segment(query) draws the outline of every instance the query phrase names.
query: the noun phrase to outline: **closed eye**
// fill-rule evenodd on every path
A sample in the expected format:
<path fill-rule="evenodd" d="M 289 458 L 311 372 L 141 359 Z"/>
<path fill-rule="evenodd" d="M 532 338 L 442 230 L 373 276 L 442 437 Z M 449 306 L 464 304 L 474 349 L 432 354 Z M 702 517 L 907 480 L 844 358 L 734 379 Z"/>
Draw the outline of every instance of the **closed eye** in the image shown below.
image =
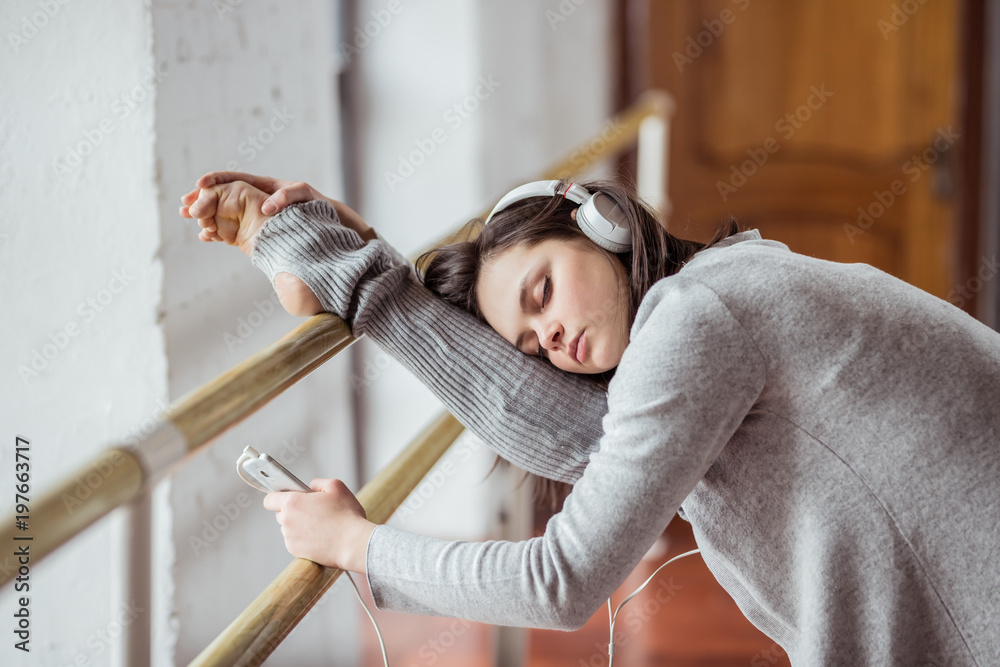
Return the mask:
<path fill-rule="evenodd" d="M 543 292 L 541 302 L 541 308 L 543 310 L 549 298 L 551 291 L 551 283 L 550 276 L 546 275 L 543 284 Z M 539 340 L 537 356 L 548 359 L 548 351 L 543 347 Z"/>

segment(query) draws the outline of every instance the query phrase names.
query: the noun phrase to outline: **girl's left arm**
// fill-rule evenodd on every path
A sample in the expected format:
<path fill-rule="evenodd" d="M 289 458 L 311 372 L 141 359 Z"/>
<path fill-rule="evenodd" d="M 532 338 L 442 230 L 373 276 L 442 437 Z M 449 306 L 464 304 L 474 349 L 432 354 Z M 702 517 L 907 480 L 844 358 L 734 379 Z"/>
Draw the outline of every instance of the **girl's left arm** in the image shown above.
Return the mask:
<path fill-rule="evenodd" d="M 609 393 L 609 413 L 603 418 L 604 435 L 561 512 L 550 520 L 543 536 L 522 542 L 450 542 L 414 535 L 385 525 L 375 528 L 368 543 L 367 566 L 369 583 L 377 605 L 383 609 L 466 618 L 487 623 L 575 630 L 582 625 L 627 577 L 728 442 L 762 392 L 765 374 L 763 358 L 745 331 L 713 291 L 686 277 L 676 276 L 655 286 L 644 300 L 637 319 L 639 327 L 623 357 Z"/>
<path fill-rule="evenodd" d="M 578 479 L 601 438 L 601 419 L 607 410 L 607 395 L 582 376 L 566 373 L 539 358 L 522 354 L 483 321 L 433 295 L 419 280 L 412 265 L 380 237 L 366 243 L 355 231 L 344 226 L 330 203 L 318 200 L 289 206 L 271 218 L 258 232 L 251 259 L 273 282 L 286 273 L 302 281 L 324 310 L 336 314 L 347 322 L 355 336 L 364 334 L 395 358 L 433 391 L 457 418 L 497 453 L 521 468 L 546 478 L 573 483 Z"/>

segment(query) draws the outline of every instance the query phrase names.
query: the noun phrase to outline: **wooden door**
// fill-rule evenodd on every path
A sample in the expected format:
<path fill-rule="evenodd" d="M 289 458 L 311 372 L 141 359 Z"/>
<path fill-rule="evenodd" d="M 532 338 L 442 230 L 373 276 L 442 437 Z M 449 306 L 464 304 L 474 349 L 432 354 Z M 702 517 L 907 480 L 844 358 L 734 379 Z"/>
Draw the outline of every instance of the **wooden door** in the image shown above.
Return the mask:
<path fill-rule="evenodd" d="M 836 261 L 869 263 L 943 298 L 955 298 L 954 167 L 962 133 L 956 122 L 959 7 L 956 0 L 646 0 L 640 3 L 646 55 L 644 85 L 668 90 L 678 101 L 672 131 L 670 183 L 673 211 L 668 227 L 677 235 L 706 239 L 717 222 L 730 214 L 798 252 Z"/>

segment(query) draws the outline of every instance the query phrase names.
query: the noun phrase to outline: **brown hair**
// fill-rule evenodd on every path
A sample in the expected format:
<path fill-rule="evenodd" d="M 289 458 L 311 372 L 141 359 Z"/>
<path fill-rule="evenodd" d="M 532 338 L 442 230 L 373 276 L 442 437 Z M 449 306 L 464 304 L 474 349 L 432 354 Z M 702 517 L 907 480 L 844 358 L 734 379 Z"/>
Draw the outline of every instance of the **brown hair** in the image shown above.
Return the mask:
<path fill-rule="evenodd" d="M 543 241 L 555 239 L 584 243 L 605 255 L 608 261 L 619 261 L 628 280 L 629 304 L 628 328 L 634 320 L 640 303 L 648 290 L 659 280 L 675 273 L 696 252 L 740 231 L 737 220 L 730 218 L 722 222 L 709 243 L 680 239 L 667 232 L 650 207 L 621 184 L 614 181 L 591 181 L 579 184 L 591 192 L 598 191 L 611 198 L 623 212 L 632 236 L 631 250 L 616 254 L 601 248 L 591 241 L 571 217 L 571 212 L 579 205 L 562 197 L 534 197 L 518 202 L 500 211 L 486 225 L 482 219 L 472 219 L 463 229 L 467 238 L 427 252 L 417 258 L 416 267 L 426 287 L 442 299 L 469 312 L 485 323 L 476 294 L 481 269 L 488 260 L 520 244 L 532 247 Z M 543 478 L 535 477 L 535 500 L 546 500 L 554 508 L 568 493 L 570 485 Z M 615 369 L 603 373 L 585 376 L 606 391 Z"/>

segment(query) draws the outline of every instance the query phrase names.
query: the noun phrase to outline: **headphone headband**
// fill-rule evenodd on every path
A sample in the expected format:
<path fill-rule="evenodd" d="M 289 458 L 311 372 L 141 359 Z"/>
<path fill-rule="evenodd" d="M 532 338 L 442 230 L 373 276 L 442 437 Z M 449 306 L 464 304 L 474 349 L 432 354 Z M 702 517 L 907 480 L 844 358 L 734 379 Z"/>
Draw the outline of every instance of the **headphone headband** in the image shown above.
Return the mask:
<path fill-rule="evenodd" d="M 577 210 L 576 221 L 579 226 L 595 243 L 611 252 L 618 253 L 631 251 L 631 234 L 626 224 L 624 215 L 620 208 L 608 197 L 599 192 L 591 193 L 584 187 L 572 183 L 559 187 L 562 181 L 556 180 L 531 182 L 517 187 L 505 195 L 488 215 L 484 224 L 488 224 L 495 214 L 516 202 L 536 196 L 561 196 L 580 205 Z"/>

